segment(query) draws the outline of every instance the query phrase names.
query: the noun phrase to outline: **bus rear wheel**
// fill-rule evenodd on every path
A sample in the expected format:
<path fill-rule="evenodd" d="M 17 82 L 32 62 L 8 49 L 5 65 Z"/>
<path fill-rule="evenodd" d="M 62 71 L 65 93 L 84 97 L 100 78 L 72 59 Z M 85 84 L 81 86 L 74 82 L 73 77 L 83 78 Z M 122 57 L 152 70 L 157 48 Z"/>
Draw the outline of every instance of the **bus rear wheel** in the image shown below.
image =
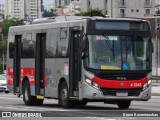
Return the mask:
<path fill-rule="evenodd" d="M 60 88 L 59 95 L 59 104 L 64 108 L 70 108 L 71 106 L 71 100 L 69 100 L 68 87 L 66 82 L 63 82 Z"/>
<path fill-rule="evenodd" d="M 128 109 L 131 103 L 131 101 L 129 99 L 128 101 L 120 100 L 121 101 L 117 101 L 117 104 L 120 109 Z"/>
<path fill-rule="evenodd" d="M 35 96 L 31 96 L 30 85 L 29 86 L 29 81 L 25 81 L 23 88 L 23 99 L 25 104 L 30 106 L 31 105 L 42 105 L 43 103 L 43 99 L 36 99 L 36 97 Z"/>

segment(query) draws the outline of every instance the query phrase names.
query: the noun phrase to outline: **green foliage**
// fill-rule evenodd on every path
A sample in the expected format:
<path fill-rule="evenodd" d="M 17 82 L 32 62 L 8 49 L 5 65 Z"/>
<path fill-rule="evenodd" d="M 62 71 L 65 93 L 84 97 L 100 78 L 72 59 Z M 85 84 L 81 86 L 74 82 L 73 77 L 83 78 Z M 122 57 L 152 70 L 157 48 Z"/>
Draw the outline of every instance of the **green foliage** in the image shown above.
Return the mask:
<path fill-rule="evenodd" d="M 5 19 L 4 21 L 0 22 L 0 25 L 3 29 L 4 36 L 7 36 L 8 35 L 9 27 L 14 26 L 23 25 L 23 23 L 24 25 L 23 20 L 15 19 Z"/>
<path fill-rule="evenodd" d="M 14 26 L 23 25 L 23 23 L 24 25 L 23 20 L 15 19 L 11 19 L 9 20 L 7 19 L 1 22 L 0 23 L 1 28 L 2 26 L 3 31 L 3 36 L 4 34 L 3 41 L 2 40 L 2 36 L 1 38 L 2 35 L 0 34 L 0 56 L 2 56 L 3 52 L 5 54 L 6 53 L 7 45 L 7 40 L 9 29 L 9 27 Z"/>
<path fill-rule="evenodd" d="M 105 17 L 105 16 L 102 11 L 103 10 L 101 10 L 97 8 L 98 9 L 90 9 L 86 12 L 82 12 L 75 15 L 78 16 L 90 16 L 90 17 L 94 16 L 98 16 Z"/>
<path fill-rule="evenodd" d="M 43 15 L 43 17 L 51 17 L 55 16 L 54 11 L 52 8 L 50 11 L 44 10 Z"/>
<path fill-rule="evenodd" d="M 3 32 L 3 41 L 2 39 L 2 35 L 0 32 L 0 57 L 2 57 L 2 54 L 6 54 L 7 48 L 7 41 L 9 29 L 11 26 L 16 26 L 25 24 L 23 22 L 23 20 L 15 19 L 6 19 L 1 22 L 0 23 L 1 28 L 2 26 Z M 0 60 L 0 72 L 2 72 L 2 63 Z"/>

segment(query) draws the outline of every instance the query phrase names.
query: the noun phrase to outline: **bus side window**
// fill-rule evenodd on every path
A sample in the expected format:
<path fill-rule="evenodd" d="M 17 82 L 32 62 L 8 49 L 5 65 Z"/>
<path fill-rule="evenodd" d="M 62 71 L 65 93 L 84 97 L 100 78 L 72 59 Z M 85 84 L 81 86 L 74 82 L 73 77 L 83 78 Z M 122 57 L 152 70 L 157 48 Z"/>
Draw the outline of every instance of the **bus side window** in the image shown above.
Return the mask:
<path fill-rule="evenodd" d="M 26 35 L 26 39 L 23 39 L 23 43 L 21 47 L 22 47 L 22 58 L 34 58 L 34 50 L 35 44 L 33 40 L 32 39 L 32 35 L 33 34 L 29 33 Z"/>
<path fill-rule="evenodd" d="M 57 51 L 58 49 L 57 53 L 57 57 L 68 57 L 68 35 L 67 37 L 68 32 L 68 28 L 61 28 L 60 31 L 60 37 L 58 38 L 58 42 Z"/>
<path fill-rule="evenodd" d="M 10 42 L 9 45 L 9 58 L 13 58 L 14 56 L 14 43 Z"/>
<path fill-rule="evenodd" d="M 57 47 L 56 49 L 57 45 L 57 40 L 59 36 L 59 29 L 48 29 L 47 32 L 46 46 L 45 57 L 48 58 L 55 58 L 56 56 L 56 51 Z"/>

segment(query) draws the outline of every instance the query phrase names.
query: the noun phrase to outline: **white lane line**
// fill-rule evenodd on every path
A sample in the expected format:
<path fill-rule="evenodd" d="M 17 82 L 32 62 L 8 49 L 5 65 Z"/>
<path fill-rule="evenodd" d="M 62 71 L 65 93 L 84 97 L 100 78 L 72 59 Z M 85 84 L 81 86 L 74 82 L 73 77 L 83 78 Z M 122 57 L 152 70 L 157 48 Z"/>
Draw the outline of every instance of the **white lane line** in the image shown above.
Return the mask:
<path fill-rule="evenodd" d="M 115 119 L 109 119 L 101 117 L 84 117 L 88 119 L 92 119 L 103 120 L 117 120 Z"/>

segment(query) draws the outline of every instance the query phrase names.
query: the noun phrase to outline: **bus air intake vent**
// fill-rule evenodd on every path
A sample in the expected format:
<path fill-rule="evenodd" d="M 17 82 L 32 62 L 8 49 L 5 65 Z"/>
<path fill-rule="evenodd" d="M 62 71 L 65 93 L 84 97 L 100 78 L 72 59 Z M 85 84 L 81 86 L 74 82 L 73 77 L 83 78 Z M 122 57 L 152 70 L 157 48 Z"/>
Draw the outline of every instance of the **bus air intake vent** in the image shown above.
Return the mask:
<path fill-rule="evenodd" d="M 107 89 L 101 88 L 101 90 L 103 94 L 103 95 L 108 96 L 116 96 L 116 93 L 120 91 L 123 92 L 127 92 L 128 94 L 128 96 L 139 96 L 141 91 L 143 90 L 141 89 L 127 89 L 123 90 L 113 89 Z"/>

